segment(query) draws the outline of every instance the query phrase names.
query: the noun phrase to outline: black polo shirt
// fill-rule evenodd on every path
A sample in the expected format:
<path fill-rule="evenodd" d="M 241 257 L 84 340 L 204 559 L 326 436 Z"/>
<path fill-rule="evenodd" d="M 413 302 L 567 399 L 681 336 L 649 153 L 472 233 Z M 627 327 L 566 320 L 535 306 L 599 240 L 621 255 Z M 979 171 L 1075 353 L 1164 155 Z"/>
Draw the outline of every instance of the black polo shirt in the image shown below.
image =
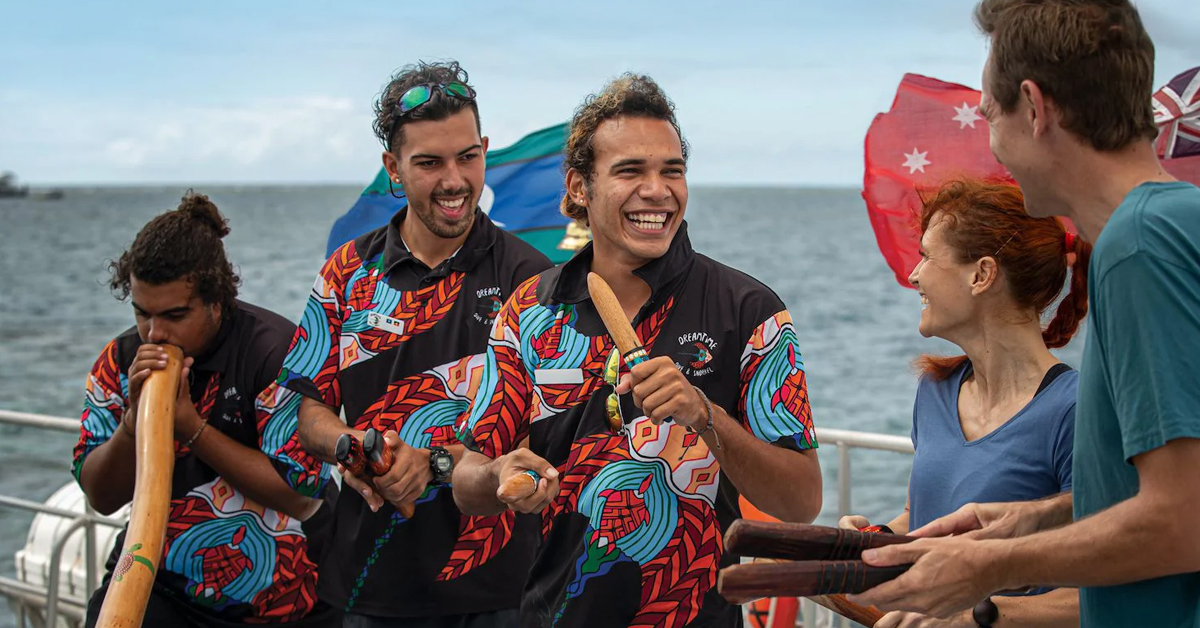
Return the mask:
<path fill-rule="evenodd" d="M 523 281 L 550 266 L 548 259 L 518 238 L 498 228 L 479 210 L 461 250 L 432 270 L 410 254 L 398 231 L 408 210 L 401 210 L 389 224 L 340 247 L 322 268 L 279 380 L 287 389 L 339 408 L 354 429 L 394 429 L 410 447 L 456 444 L 455 423 L 481 384 L 489 330 L 505 298 Z M 400 618 L 477 613 L 517 607 L 536 541 L 536 517 L 464 517 L 457 509 L 449 486 L 432 486 L 418 499 L 413 520 L 407 520 L 389 504 L 374 513 L 358 493 L 347 490 L 336 505 L 336 537 L 320 582 L 323 599 L 357 614 Z M 279 400 L 288 412 L 275 411 L 279 425 L 295 427 L 298 400 Z M 299 462 L 307 456 L 292 444 L 281 444 Z M 296 474 L 294 482 L 306 485 L 317 478 Z M 284 435 L 290 427 L 271 428 Z"/>
<path fill-rule="evenodd" d="M 330 516 L 327 507 L 304 523 L 251 501 L 177 441 L 164 554 L 154 586 L 177 600 L 185 601 L 222 620 L 234 622 L 292 622 L 308 614 L 316 604 L 317 547 L 327 533 Z M 245 446 L 260 449 L 260 437 L 256 415 L 256 396 L 271 384 L 280 367 L 295 326 L 286 319 L 254 305 L 240 302 L 225 315 L 211 351 L 195 358 L 191 371 L 191 396 L 201 417 L 208 417 L 208 430 L 216 429 Z M 74 449 L 74 474 L 78 480 L 85 457 L 115 434 L 128 403 L 127 373 L 142 343 L 135 326 L 108 343 L 88 376 L 79 442 Z M 124 531 L 118 537 L 109 560 L 110 574 L 124 541 Z"/>
<path fill-rule="evenodd" d="M 590 244 L 567 263 L 523 283 L 502 309 L 490 343 L 483 388 L 468 416 L 464 442 L 492 459 L 513 450 L 528 435 L 531 449 L 557 467 L 561 475 L 561 495 L 544 511 L 543 540 L 522 602 L 523 626 L 740 626 L 740 611 L 715 593 L 718 568 L 734 561 L 722 553 L 722 530 L 739 516 L 738 494 L 702 440 L 672 422 L 656 426 L 633 406 L 631 394 L 620 398 L 627 432 L 613 435 L 608 429 L 606 401 L 613 389 L 603 378 L 606 360 L 616 351 L 587 293 L 586 276 L 593 262 Z M 816 446 L 802 365 L 790 316 L 774 292 L 749 276 L 693 252 L 684 223 L 665 255 L 635 271 L 653 290 L 633 324 L 651 357 L 670 356 L 689 380 L 761 440 L 795 451 Z"/>

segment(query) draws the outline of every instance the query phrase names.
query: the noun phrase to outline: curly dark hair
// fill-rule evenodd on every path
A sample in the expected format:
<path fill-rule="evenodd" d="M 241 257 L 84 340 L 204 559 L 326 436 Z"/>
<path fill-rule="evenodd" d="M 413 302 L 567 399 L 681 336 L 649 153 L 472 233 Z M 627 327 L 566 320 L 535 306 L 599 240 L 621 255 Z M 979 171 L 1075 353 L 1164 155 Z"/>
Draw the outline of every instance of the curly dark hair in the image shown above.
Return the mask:
<path fill-rule="evenodd" d="M 573 169 L 581 173 L 589 184 L 593 181 L 595 156 L 593 141 L 596 131 L 603 122 L 622 116 L 635 116 L 661 120 L 669 122 L 680 138 L 684 161 L 688 158 L 689 149 L 676 118 L 674 105 L 655 81 L 648 76 L 626 73 L 608 83 L 599 93 L 588 96 L 574 113 L 570 126 L 565 152 L 564 169 Z M 562 213 L 569 218 L 588 224 L 586 208 L 573 202 L 569 195 L 564 195 L 560 205 Z"/>
<path fill-rule="evenodd" d="M 221 239 L 230 232 L 226 219 L 208 197 L 188 190 L 177 209 L 158 215 L 143 227 L 128 250 L 116 261 L 108 263 L 111 276 L 109 287 L 121 301 L 129 297 L 132 277 L 153 285 L 160 285 L 184 278 L 194 282 L 198 294 L 206 304 L 219 304 L 225 312 L 234 307 L 240 279 L 227 257 Z"/>
<path fill-rule="evenodd" d="M 443 120 L 467 108 L 471 109 L 475 116 L 477 132 L 481 132 L 478 108 L 474 99 L 468 101 L 446 95 L 440 90 L 434 90 L 428 103 L 401 116 L 397 110 L 398 101 L 405 92 L 418 85 L 433 85 L 460 82 L 475 90 L 468 82 L 469 76 L 457 61 L 439 62 L 420 62 L 403 67 L 392 76 L 374 103 L 375 119 L 373 123 L 374 134 L 389 152 L 403 143 L 403 125 L 418 120 Z"/>

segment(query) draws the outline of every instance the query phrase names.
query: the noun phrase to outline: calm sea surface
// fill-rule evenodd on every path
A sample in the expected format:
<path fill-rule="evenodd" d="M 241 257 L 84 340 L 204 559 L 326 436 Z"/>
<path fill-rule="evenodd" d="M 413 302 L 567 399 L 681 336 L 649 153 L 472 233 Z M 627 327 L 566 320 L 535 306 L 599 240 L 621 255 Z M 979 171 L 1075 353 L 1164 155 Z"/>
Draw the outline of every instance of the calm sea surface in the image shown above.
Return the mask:
<path fill-rule="evenodd" d="M 910 363 L 922 352 L 951 352 L 949 343 L 921 338 L 916 329 L 920 308 L 916 292 L 900 287 L 882 259 L 857 190 L 693 188 L 687 214 L 695 249 L 756 277 L 774 289 L 791 309 L 803 351 L 816 425 L 908 436 L 916 382 Z M 0 200 L 0 408 L 64 416 L 79 416 L 84 378 L 105 343 L 133 323 L 131 307 L 114 299 L 104 285 L 107 261 L 117 258 L 147 219 L 177 205 L 184 188 L 71 189 L 61 202 Z M 354 202 L 361 187 L 206 187 L 197 190 L 209 194 L 230 220 L 232 231 L 226 247 L 243 280 L 241 298 L 298 320 L 322 256 L 331 222 Z M 0 493 L 41 501 L 69 481 L 73 436 L 0 425 Z M 874 519 L 894 516 L 903 506 L 910 463 L 908 455 L 861 451 L 853 453 L 853 509 Z M 13 576 L 13 554 L 23 545 L 32 516 L 0 508 L 0 575 Z M 836 447 L 820 448 L 825 478 L 825 511 L 819 521 L 832 524 L 837 506 Z M 1078 339 L 1061 352 L 1062 359 L 1077 366 L 1083 343 Z M 0 628 L 8 628 L 15 623 L 7 606 L 0 603 Z"/>

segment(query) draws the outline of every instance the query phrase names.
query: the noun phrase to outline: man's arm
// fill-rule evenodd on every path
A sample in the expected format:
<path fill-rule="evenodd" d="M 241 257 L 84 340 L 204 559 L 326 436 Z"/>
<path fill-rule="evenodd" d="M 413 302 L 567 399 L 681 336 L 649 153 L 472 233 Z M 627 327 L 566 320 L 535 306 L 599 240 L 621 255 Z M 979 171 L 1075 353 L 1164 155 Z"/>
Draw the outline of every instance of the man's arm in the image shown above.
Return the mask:
<path fill-rule="evenodd" d="M 766 513 L 785 521 L 808 523 L 814 520 L 819 513 L 822 502 L 822 478 L 818 459 L 815 450 L 796 451 L 775 446 L 758 439 L 719 407 L 714 405 L 714 430 L 703 435 L 704 440 L 725 473 L 747 500 Z"/>
<path fill-rule="evenodd" d="M 302 521 L 307 520 L 319 509 L 321 501 L 301 495 L 288 486 L 278 474 L 266 455 L 231 438 L 216 428 L 207 428 L 192 443 L 192 452 L 245 496 L 257 503 Z M 200 429 L 197 421 L 194 429 Z"/>
<path fill-rule="evenodd" d="M 1008 587 L 1018 580 L 1041 584 L 1097 587 L 1114 585 L 1172 575 L 1200 571 L 1200 544 L 1195 542 L 1194 524 L 1200 517 L 1200 439 L 1182 438 L 1133 458 L 1139 477 L 1139 491 L 1134 497 L 1069 526 L 1015 540 L 1008 549 L 1000 547 L 995 559 Z"/>
<path fill-rule="evenodd" d="M 337 440 L 342 434 L 349 433 L 361 440 L 363 432 L 352 429 L 343 422 L 334 408 L 309 397 L 303 397 L 299 404 L 297 434 L 301 444 L 307 452 L 318 459 L 331 464 L 336 464 L 335 448 Z"/>
<path fill-rule="evenodd" d="M 811 522 L 820 511 L 822 500 L 822 478 L 816 452 L 804 374 L 789 313 L 781 309 L 749 333 L 739 376 L 739 412 L 743 421 L 736 420 L 692 386 L 670 358 L 658 357 L 633 367 L 618 387 L 619 394 L 632 390 L 635 402 L 657 424 L 670 417 L 679 425 L 702 433 L 702 438 L 732 482 L 749 501 L 763 511 L 784 521 Z M 706 430 L 711 407 L 713 430 Z"/>
<path fill-rule="evenodd" d="M 1072 523 L 1072 493 L 1064 492 L 1043 499 L 1021 502 L 975 503 L 966 504 L 955 512 L 937 519 L 910 533 L 913 537 L 938 537 L 965 534 L 977 539 L 995 539 L 1014 538 L 1060 527 Z"/>
<path fill-rule="evenodd" d="M 1079 596 L 1077 588 L 1061 588 L 1043 594 L 1031 596 L 997 596 L 992 598 L 999 612 L 998 626 L 1016 626 L 1022 628 L 1079 628 Z M 964 610 L 947 619 L 942 619 L 901 611 L 890 612 L 877 622 L 873 628 L 978 628 L 971 610 Z"/>
<path fill-rule="evenodd" d="M 485 359 L 482 380 L 487 383 L 478 390 L 465 414 L 461 418 L 460 437 L 467 450 L 454 469 L 452 482 L 455 501 L 462 513 L 476 515 L 495 515 L 506 507 L 519 512 L 541 512 L 559 493 L 558 471 L 544 459 L 527 449 L 529 429 L 529 408 L 533 387 L 520 347 L 521 332 L 518 325 L 522 309 L 536 303 L 537 277 L 520 285 L 504 304 L 493 326 Z M 534 494 L 515 503 L 506 504 L 498 498 L 498 488 L 508 477 L 530 469 L 542 476 Z"/>
<path fill-rule="evenodd" d="M 102 515 L 110 515 L 132 500 L 136 476 L 136 455 L 135 438 L 124 427 L 119 427 L 107 441 L 97 446 L 89 453 L 80 466 L 79 479 L 80 485 L 92 508 Z"/>
<path fill-rule="evenodd" d="M 886 609 L 907 610 L 943 617 L 970 607 L 995 591 L 1033 586 L 1101 587 L 1178 574 L 1200 571 L 1200 544 L 1194 543 L 1193 523 L 1200 514 L 1200 439 L 1182 438 L 1134 458 L 1140 483 L 1136 496 L 1073 524 L 1019 538 L 978 540 L 960 537 L 931 539 L 863 552 L 864 561 L 877 566 L 916 563 L 905 574 L 858 597 L 856 601 Z"/>
<path fill-rule="evenodd" d="M 494 460 L 480 453 L 467 450 L 461 462 L 454 470 L 453 481 L 455 502 L 464 514 L 480 516 L 496 515 L 507 508 L 521 513 L 537 513 L 545 509 L 559 493 L 558 470 L 546 461 L 523 446 Z M 503 481 L 527 470 L 533 470 L 541 477 L 534 493 L 518 501 L 507 503 L 498 497 L 498 489 Z"/>
<path fill-rule="evenodd" d="M 123 391 L 120 378 L 120 360 L 116 341 L 111 341 L 91 368 L 86 386 L 80 438 L 74 450 L 74 473 L 92 508 L 104 515 L 110 515 L 132 500 L 136 475 L 136 401 L 141 385 L 149 375 L 149 364 L 159 362 L 159 351 L 147 349 L 142 359 L 136 355 L 130 366 L 126 385 L 132 394 L 128 395 Z"/>

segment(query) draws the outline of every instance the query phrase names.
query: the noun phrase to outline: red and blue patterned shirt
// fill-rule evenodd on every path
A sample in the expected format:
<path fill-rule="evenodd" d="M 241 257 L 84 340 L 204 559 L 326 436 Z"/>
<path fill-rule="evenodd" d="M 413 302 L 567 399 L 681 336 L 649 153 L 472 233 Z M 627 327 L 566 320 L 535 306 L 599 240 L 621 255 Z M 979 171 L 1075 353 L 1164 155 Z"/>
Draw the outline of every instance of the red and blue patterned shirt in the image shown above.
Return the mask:
<path fill-rule="evenodd" d="M 535 248 L 497 227 L 480 211 L 460 251 L 432 270 L 411 255 L 398 231 L 408 210 L 400 210 L 389 224 L 341 246 L 322 267 L 275 387 L 266 431 L 293 487 L 314 491 L 330 478 L 326 469 L 314 475 L 312 461 L 295 436 L 300 400 L 303 395 L 342 410 L 349 425 L 356 429 L 396 430 L 403 441 L 416 448 L 457 444 L 456 421 L 480 388 L 488 334 L 502 303 L 521 282 L 551 265 Z M 383 617 L 420 617 L 488 612 L 518 607 L 538 531 L 536 517 L 467 517 L 458 512 L 450 486 L 434 485 L 418 499 L 413 519 L 406 519 L 389 504 L 373 513 L 358 492 L 343 491 L 336 507 L 336 538 L 321 575 L 321 599 L 354 613 Z"/>
<path fill-rule="evenodd" d="M 613 389 L 603 372 L 616 351 L 587 293 L 586 278 L 593 259 L 590 244 L 570 261 L 524 282 L 502 308 L 490 340 L 481 387 L 468 416 L 464 443 L 492 459 L 516 449 L 528 437 L 530 450 L 557 466 L 562 490 L 543 515 L 543 538 L 521 606 L 522 626 L 655 627 L 738 626 L 741 612 L 715 592 L 718 569 L 734 561 L 722 552 L 723 529 L 739 516 L 738 493 L 702 439 L 672 422 L 655 425 L 624 394 L 619 401 L 626 424 L 622 434 L 609 431 L 607 403 Z M 633 324 L 651 357 L 670 356 L 688 380 L 760 440 L 790 450 L 816 448 L 803 368 L 791 317 L 775 294 L 753 278 L 693 252 L 683 224 L 666 255 L 634 272 L 651 286 L 652 294 Z"/>

